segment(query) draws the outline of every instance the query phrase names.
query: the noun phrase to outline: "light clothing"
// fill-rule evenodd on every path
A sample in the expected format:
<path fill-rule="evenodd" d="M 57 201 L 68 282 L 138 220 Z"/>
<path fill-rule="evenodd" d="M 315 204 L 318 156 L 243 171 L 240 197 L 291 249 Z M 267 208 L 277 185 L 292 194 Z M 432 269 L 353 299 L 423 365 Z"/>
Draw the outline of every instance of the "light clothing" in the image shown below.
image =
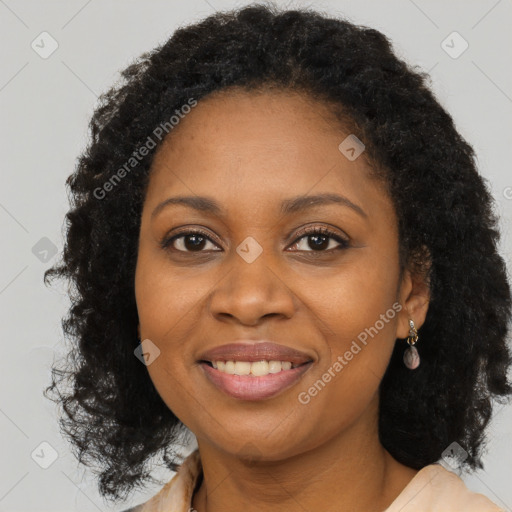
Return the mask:
<path fill-rule="evenodd" d="M 499 507 L 483 495 L 470 491 L 459 476 L 438 464 L 433 464 L 425 467 L 418 472 L 400 494 L 384 512 L 506 512 Z M 163 487 L 159 493 L 149 500 L 124 512 L 193 512 L 192 505 L 192 498 L 202 472 L 202 468 L 198 450 L 196 449 L 185 459 L 172 479 Z"/>

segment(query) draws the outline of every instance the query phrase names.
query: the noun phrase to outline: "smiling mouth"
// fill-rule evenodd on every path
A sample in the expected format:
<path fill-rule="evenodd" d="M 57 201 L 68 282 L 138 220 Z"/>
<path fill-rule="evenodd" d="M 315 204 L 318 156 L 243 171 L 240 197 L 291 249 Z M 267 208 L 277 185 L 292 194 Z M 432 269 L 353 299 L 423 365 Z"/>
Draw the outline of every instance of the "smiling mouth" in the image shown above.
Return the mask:
<path fill-rule="evenodd" d="M 200 360 L 200 367 L 208 381 L 216 388 L 232 398 L 249 401 L 258 401 L 272 398 L 280 394 L 300 380 L 313 364 L 312 360 L 299 364 L 292 365 L 290 361 L 265 360 L 261 361 L 212 361 Z"/>

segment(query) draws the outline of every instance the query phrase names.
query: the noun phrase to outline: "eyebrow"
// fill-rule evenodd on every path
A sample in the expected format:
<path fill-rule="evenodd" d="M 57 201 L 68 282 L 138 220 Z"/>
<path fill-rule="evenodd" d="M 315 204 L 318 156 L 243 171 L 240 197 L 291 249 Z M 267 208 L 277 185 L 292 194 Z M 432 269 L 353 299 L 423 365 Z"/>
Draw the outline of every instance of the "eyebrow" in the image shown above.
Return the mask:
<path fill-rule="evenodd" d="M 331 193 L 325 193 L 311 196 L 299 196 L 282 201 L 281 206 L 281 213 L 287 215 L 318 206 L 333 204 L 337 204 L 351 208 L 362 217 L 368 218 L 367 213 L 358 205 L 349 200 L 347 197 Z M 222 216 L 224 211 L 217 201 L 210 197 L 198 196 L 178 196 L 169 198 L 158 204 L 150 216 L 153 218 L 163 209 L 167 206 L 173 204 L 177 204 L 186 206 L 202 212 L 213 214 L 218 216 Z"/>

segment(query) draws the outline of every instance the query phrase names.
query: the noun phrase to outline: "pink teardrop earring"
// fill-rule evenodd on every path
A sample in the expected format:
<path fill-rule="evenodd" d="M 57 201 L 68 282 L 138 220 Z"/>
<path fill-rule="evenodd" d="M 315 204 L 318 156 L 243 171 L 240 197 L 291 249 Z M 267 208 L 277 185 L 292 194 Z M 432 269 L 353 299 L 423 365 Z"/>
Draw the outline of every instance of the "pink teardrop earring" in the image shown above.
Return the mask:
<path fill-rule="evenodd" d="M 418 352 L 415 346 L 418 340 L 418 334 L 414 324 L 413 320 L 409 319 L 410 330 L 409 331 L 409 336 L 407 340 L 409 347 L 405 350 L 403 358 L 405 366 L 412 370 L 416 369 L 420 363 L 420 357 Z"/>

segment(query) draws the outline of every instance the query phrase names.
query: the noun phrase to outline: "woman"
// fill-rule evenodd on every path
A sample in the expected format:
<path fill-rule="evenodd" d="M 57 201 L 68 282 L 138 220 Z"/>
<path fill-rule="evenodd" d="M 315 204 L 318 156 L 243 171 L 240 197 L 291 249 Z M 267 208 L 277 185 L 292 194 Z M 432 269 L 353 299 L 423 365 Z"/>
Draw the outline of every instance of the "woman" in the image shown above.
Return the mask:
<path fill-rule="evenodd" d="M 91 122 L 92 140 L 68 181 L 73 197 L 63 261 L 45 275 L 73 280 L 73 305 L 63 327 L 75 342 L 69 367 L 55 371 L 51 387 L 65 411 L 61 427 L 78 449 L 81 462 L 100 465 L 99 490 L 107 499 L 119 500 L 151 478 L 150 459 L 160 455 L 168 468 L 179 471 L 154 498 L 130 510 L 141 512 L 160 510 L 211 512 L 220 510 L 491 511 L 501 510 L 483 495 L 472 493 L 448 467 L 477 468 L 494 398 L 507 397 L 512 390 L 506 374 L 511 362 L 507 341 L 512 301 L 505 265 L 497 250 L 499 235 L 490 192 L 475 167 L 474 153 L 427 87 L 426 77 L 395 57 L 389 42 L 380 32 L 312 12 L 255 5 L 215 15 L 178 31 L 165 43 L 123 71 L 124 82 L 105 95 Z M 183 461 L 176 451 L 194 433 L 198 448 Z M 72 390 L 58 390 L 65 375 L 73 382 Z"/>

